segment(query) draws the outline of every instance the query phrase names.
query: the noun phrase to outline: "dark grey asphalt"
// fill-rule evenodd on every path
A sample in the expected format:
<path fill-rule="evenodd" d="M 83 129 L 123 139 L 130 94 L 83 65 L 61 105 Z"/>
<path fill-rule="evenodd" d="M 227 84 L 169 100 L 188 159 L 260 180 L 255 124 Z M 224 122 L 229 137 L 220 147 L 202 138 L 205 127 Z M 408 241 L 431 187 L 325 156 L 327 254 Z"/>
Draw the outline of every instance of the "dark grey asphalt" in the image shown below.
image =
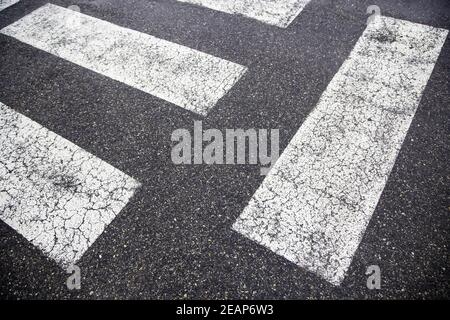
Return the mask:
<path fill-rule="evenodd" d="M 0 101 L 71 141 L 145 184 L 78 263 L 82 271 L 82 289 L 71 293 L 65 286 L 67 274 L 15 231 L 0 220 L 0 298 L 148 298 L 155 299 L 208 298 L 273 299 L 340 298 L 450 298 L 450 195 L 449 190 L 450 120 L 450 39 L 446 42 L 392 173 L 343 284 L 336 287 L 232 231 L 231 226 L 263 179 L 256 166 L 174 166 L 170 160 L 171 132 L 178 128 L 191 128 L 200 117 L 183 109 L 0 34 Z M 450 2 L 446 0 L 361 1 L 357 0 L 313 0 L 287 29 L 265 25 L 257 21 L 172 1 L 128 0 L 67 1 L 51 0 L 52 3 L 66 6 L 77 4 L 83 13 L 199 50 L 247 66 L 249 71 L 203 120 L 203 128 L 280 128 L 281 150 L 287 145 L 351 50 L 365 28 L 366 8 L 372 4 L 378 5 L 384 15 L 443 28 L 450 29 Z M 39 0 L 24 0 L 0 13 L 0 29 L 48 2 Z M 382 290 L 367 290 L 365 268 L 373 264 L 380 265 L 382 273 Z"/>

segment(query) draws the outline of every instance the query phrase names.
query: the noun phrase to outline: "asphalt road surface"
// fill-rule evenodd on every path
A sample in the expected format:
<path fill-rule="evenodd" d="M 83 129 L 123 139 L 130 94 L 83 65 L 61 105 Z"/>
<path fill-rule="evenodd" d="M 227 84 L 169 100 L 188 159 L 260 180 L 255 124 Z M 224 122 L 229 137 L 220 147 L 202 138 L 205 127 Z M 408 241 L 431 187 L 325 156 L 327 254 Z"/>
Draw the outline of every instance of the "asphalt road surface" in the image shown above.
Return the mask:
<path fill-rule="evenodd" d="M 0 0 L 0 297 L 4 299 L 349 299 L 450 298 L 449 106 L 450 102 L 450 3 L 446 0 L 375 1 L 355 0 L 199 1 L 189 0 L 108 0 L 82 1 Z M 266 176 L 261 174 L 261 166 L 252 164 L 175 164 L 172 158 L 172 133 L 178 129 L 194 130 L 194 121 L 202 121 L 203 129 L 279 129 L 280 158 Z M 81 269 L 81 289 L 69 290 L 67 267 L 74 264 Z M 371 266 L 379 266 L 381 289 L 368 289 L 366 270 Z M 382 18 L 368 25 L 368 6 L 378 5 Z"/>

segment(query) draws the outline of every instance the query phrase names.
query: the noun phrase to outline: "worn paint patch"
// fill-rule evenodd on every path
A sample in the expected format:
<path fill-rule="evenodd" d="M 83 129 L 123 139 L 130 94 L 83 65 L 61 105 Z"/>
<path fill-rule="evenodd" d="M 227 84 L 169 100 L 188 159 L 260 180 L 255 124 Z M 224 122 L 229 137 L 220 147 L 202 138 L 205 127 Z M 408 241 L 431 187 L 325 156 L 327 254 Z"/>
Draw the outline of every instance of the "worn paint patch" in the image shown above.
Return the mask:
<path fill-rule="evenodd" d="M 303 124 L 233 226 L 236 231 L 276 252 L 294 263 L 319 275 L 338 286 L 343 280 L 383 190 L 420 101 L 421 97 L 449 31 L 391 18 L 383 17 L 366 29 L 348 58 L 328 86 L 317 105 Z"/>
<path fill-rule="evenodd" d="M 202 6 L 215 10 L 231 14 L 238 14 L 273 25 L 284 28 L 287 28 L 292 21 L 297 17 L 304 8 L 311 0 L 236 0 L 232 1 L 226 0 L 177 0 L 181 2 L 185 2 Z"/>
<path fill-rule="evenodd" d="M 84 150 L 28 118 L 0 103 L 0 218 L 56 262 L 64 267 L 76 262 L 85 252 L 124 207 L 140 184 L 135 180 Z"/>
<path fill-rule="evenodd" d="M 139 32 L 129 29 L 51 4 L 47 4 L 14 23 L 4 28 L 0 32 L 59 57 L 170 102 L 188 110 L 204 115 L 227 93 L 247 70 L 244 66 Z"/>

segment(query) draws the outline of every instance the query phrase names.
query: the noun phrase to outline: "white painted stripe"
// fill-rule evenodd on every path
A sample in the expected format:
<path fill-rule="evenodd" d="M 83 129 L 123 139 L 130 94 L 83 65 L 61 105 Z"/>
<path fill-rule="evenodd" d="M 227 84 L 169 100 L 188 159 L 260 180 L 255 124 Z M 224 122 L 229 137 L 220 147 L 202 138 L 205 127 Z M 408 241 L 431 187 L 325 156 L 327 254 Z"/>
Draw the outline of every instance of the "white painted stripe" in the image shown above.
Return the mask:
<path fill-rule="evenodd" d="M 236 0 L 232 1 L 228 0 L 177 0 L 181 2 L 185 2 L 202 6 L 215 10 L 231 14 L 238 14 L 273 25 L 284 28 L 287 28 L 292 21 L 297 17 L 304 8 L 311 0 Z"/>
<path fill-rule="evenodd" d="M 0 0 L 0 11 L 1 11 L 19 2 L 19 0 Z"/>
<path fill-rule="evenodd" d="M 433 69 L 449 31 L 395 19 L 383 17 L 379 22 L 368 26 L 348 58 L 328 86 L 317 105 L 303 124 L 233 226 L 236 231 L 261 244 L 298 265 L 316 273 L 335 285 L 339 285 L 343 280 L 383 190 Z"/>
<path fill-rule="evenodd" d="M 115 168 L 33 121 L 0 103 L 0 218 L 60 265 L 66 267 L 78 260 L 122 209 L 139 186 L 138 182 Z"/>
<path fill-rule="evenodd" d="M 175 104 L 204 116 L 217 102 L 238 80 L 247 69 L 243 66 L 173 43 L 142 33 L 115 25 L 74 11 L 50 4 L 48 4 L 1 30 L 3 34 L 11 36 L 23 42 L 111 78 Z"/>

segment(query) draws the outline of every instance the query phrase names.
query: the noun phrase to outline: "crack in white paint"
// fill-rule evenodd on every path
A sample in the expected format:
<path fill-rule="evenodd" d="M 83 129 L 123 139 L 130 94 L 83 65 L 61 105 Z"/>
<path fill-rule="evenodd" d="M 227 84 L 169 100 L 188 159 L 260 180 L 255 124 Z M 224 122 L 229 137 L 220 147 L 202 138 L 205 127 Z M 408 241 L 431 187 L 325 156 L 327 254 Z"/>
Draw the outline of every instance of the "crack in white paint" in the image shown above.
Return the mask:
<path fill-rule="evenodd" d="M 311 0 L 236 0 L 232 1 L 228 0 L 176 0 L 178 1 L 203 6 L 214 10 L 232 14 L 239 14 L 272 25 L 284 28 L 287 28 L 292 21 L 299 15 L 304 8 Z"/>
<path fill-rule="evenodd" d="M 0 0 L 0 11 L 1 11 L 13 5 L 14 4 L 18 3 L 21 0 Z"/>
<path fill-rule="evenodd" d="M 136 31 L 118 26 L 111 23 L 51 4 L 47 4 L 14 23 L 2 29 L 1 33 L 15 38 L 25 43 L 81 66 L 143 91 L 204 116 L 234 85 L 247 70 L 244 66 Z"/>
<path fill-rule="evenodd" d="M 137 181 L 96 157 L 28 118 L 0 103 L 0 218 L 61 266 L 66 267 L 78 261 L 108 225 L 124 207 L 140 185 Z"/>
<path fill-rule="evenodd" d="M 449 31 L 382 16 L 379 21 L 368 26 L 348 58 L 328 86 L 317 105 L 303 124 L 233 226 L 234 230 L 266 247 L 296 264 L 321 276 L 333 284 L 339 285 L 343 280 L 383 190 L 420 101 L 421 97 Z"/>

